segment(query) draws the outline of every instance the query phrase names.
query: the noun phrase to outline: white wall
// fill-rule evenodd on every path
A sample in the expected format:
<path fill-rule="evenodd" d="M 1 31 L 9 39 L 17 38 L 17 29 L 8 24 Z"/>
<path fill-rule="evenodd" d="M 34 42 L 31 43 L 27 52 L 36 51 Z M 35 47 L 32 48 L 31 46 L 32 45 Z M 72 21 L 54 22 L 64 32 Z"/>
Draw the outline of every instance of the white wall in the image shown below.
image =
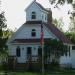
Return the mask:
<path fill-rule="evenodd" d="M 39 38 L 40 39 L 41 26 L 40 28 L 41 25 L 24 25 L 22 29 L 21 27 L 21 29 L 14 38 L 15 39 L 26 39 L 35 38 Z M 44 26 L 43 30 L 44 34 L 44 38 L 51 38 L 55 39 L 56 38 L 57 40 L 57 37 L 53 34 L 52 33 L 48 28 Z M 32 29 L 36 29 L 36 37 L 32 37 L 31 34 Z"/>
<path fill-rule="evenodd" d="M 47 20 L 48 16 L 47 18 L 47 12 L 43 11 L 42 14 L 41 20 L 44 22 L 47 22 L 48 18 Z M 46 20 L 45 18 L 46 16 Z"/>
<path fill-rule="evenodd" d="M 29 6 L 29 7 L 26 11 L 26 21 L 33 21 L 31 18 L 31 14 L 33 11 L 36 12 L 36 20 L 35 18 L 36 21 L 40 20 L 46 22 L 48 21 L 46 20 L 45 19 L 45 15 L 47 18 L 47 12 L 41 9 L 40 8 L 35 2 L 34 3 L 33 2 L 31 6 Z M 43 14 L 43 19 L 42 17 Z"/>
<path fill-rule="evenodd" d="M 8 51 L 9 55 L 10 56 L 16 56 L 16 54 L 15 50 L 16 46 L 14 45 L 9 45 L 8 47 L 9 53 Z"/>
<path fill-rule="evenodd" d="M 38 6 L 34 3 L 26 10 L 26 21 L 31 21 L 32 19 L 31 18 L 31 14 L 34 10 L 36 12 L 37 16 L 36 15 L 36 20 L 41 20 L 41 13 L 42 13 Z"/>
<path fill-rule="evenodd" d="M 38 53 L 38 47 L 41 46 L 37 44 L 35 45 L 36 44 L 30 45 L 26 44 L 18 45 L 19 44 L 10 46 L 9 52 L 9 56 L 16 56 L 16 50 L 17 46 L 19 46 L 21 50 L 21 55 L 22 56 L 18 57 L 17 58 L 18 63 L 25 63 L 27 60 L 27 47 L 32 47 L 32 56 L 35 56 L 36 55 L 37 57 Z M 10 51 L 10 49 L 11 49 L 11 50 Z"/>
<path fill-rule="evenodd" d="M 75 68 L 75 51 L 74 49 L 73 51 L 71 46 L 71 52 L 70 50 L 71 56 L 72 68 Z"/>

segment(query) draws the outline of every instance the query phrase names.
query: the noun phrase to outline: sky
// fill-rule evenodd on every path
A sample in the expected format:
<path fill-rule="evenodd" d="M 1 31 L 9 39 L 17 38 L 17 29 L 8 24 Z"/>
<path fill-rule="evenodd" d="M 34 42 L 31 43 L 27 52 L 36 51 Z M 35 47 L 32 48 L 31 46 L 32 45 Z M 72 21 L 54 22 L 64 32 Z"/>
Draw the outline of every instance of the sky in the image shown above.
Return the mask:
<path fill-rule="evenodd" d="M 0 11 L 4 11 L 5 12 L 5 16 L 7 21 L 7 24 L 8 28 L 13 30 L 18 29 L 21 25 L 22 27 L 23 22 L 24 24 L 26 20 L 26 15 L 25 10 L 27 7 L 33 0 L 0 0 L 2 1 L 0 7 Z M 65 23 L 64 28 L 64 30 L 67 30 L 68 28 L 69 17 L 68 16 L 67 11 L 72 9 L 70 5 L 65 4 L 64 6 L 60 6 L 60 9 L 54 8 L 53 5 L 50 5 L 49 0 L 35 0 L 38 2 L 42 5 L 43 5 L 43 7 L 47 8 L 51 8 L 52 12 L 53 19 L 54 18 L 60 19 L 59 18 L 63 19 L 64 23 Z"/>

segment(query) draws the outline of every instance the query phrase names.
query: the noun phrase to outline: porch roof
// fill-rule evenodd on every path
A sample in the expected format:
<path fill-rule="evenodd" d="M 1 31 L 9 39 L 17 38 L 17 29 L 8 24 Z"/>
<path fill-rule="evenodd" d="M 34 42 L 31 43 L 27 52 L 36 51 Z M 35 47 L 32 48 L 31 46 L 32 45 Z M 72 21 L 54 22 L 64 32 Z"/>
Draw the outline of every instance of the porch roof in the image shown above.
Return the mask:
<path fill-rule="evenodd" d="M 40 39 L 36 38 L 38 39 L 16 39 L 11 42 L 12 43 L 40 43 Z M 45 38 L 44 41 L 47 42 L 51 39 L 49 38 Z"/>

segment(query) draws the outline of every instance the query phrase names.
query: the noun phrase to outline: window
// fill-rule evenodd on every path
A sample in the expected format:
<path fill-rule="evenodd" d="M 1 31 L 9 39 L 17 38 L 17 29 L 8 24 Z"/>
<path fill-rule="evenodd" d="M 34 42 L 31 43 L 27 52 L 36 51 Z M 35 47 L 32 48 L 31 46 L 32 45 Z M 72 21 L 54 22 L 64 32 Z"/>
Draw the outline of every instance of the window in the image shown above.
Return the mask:
<path fill-rule="evenodd" d="M 36 19 L 36 13 L 34 12 L 32 12 L 32 19 Z"/>
<path fill-rule="evenodd" d="M 42 20 L 44 17 L 42 13 L 42 15 Z"/>
<path fill-rule="evenodd" d="M 72 50 L 75 50 L 75 46 L 72 46 Z"/>
<path fill-rule="evenodd" d="M 17 47 L 16 50 L 16 56 L 19 57 L 20 57 L 20 47 Z"/>
<path fill-rule="evenodd" d="M 47 16 L 45 14 L 45 20 L 47 20 Z"/>
<path fill-rule="evenodd" d="M 32 34 L 31 32 L 32 37 L 35 37 L 36 35 L 36 30 L 34 29 L 32 29 Z"/>
<path fill-rule="evenodd" d="M 31 55 L 31 47 L 27 47 L 27 55 Z"/>

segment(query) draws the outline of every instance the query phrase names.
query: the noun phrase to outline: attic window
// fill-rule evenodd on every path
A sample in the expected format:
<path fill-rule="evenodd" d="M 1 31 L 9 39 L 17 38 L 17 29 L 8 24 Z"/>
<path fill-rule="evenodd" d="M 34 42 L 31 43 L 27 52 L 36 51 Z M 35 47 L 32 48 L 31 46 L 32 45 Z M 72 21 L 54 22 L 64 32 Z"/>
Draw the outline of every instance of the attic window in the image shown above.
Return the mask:
<path fill-rule="evenodd" d="M 36 35 L 36 30 L 34 29 L 33 28 L 31 33 L 32 37 L 35 37 Z"/>
<path fill-rule="evenodd" d="M 32 12 L 32 19 L 36 19 L 36 12 Z"/>
<path fill-rule="evenodd" d="M 35 29 L 32 29 L 32 31 L 35 31 Z"/>

